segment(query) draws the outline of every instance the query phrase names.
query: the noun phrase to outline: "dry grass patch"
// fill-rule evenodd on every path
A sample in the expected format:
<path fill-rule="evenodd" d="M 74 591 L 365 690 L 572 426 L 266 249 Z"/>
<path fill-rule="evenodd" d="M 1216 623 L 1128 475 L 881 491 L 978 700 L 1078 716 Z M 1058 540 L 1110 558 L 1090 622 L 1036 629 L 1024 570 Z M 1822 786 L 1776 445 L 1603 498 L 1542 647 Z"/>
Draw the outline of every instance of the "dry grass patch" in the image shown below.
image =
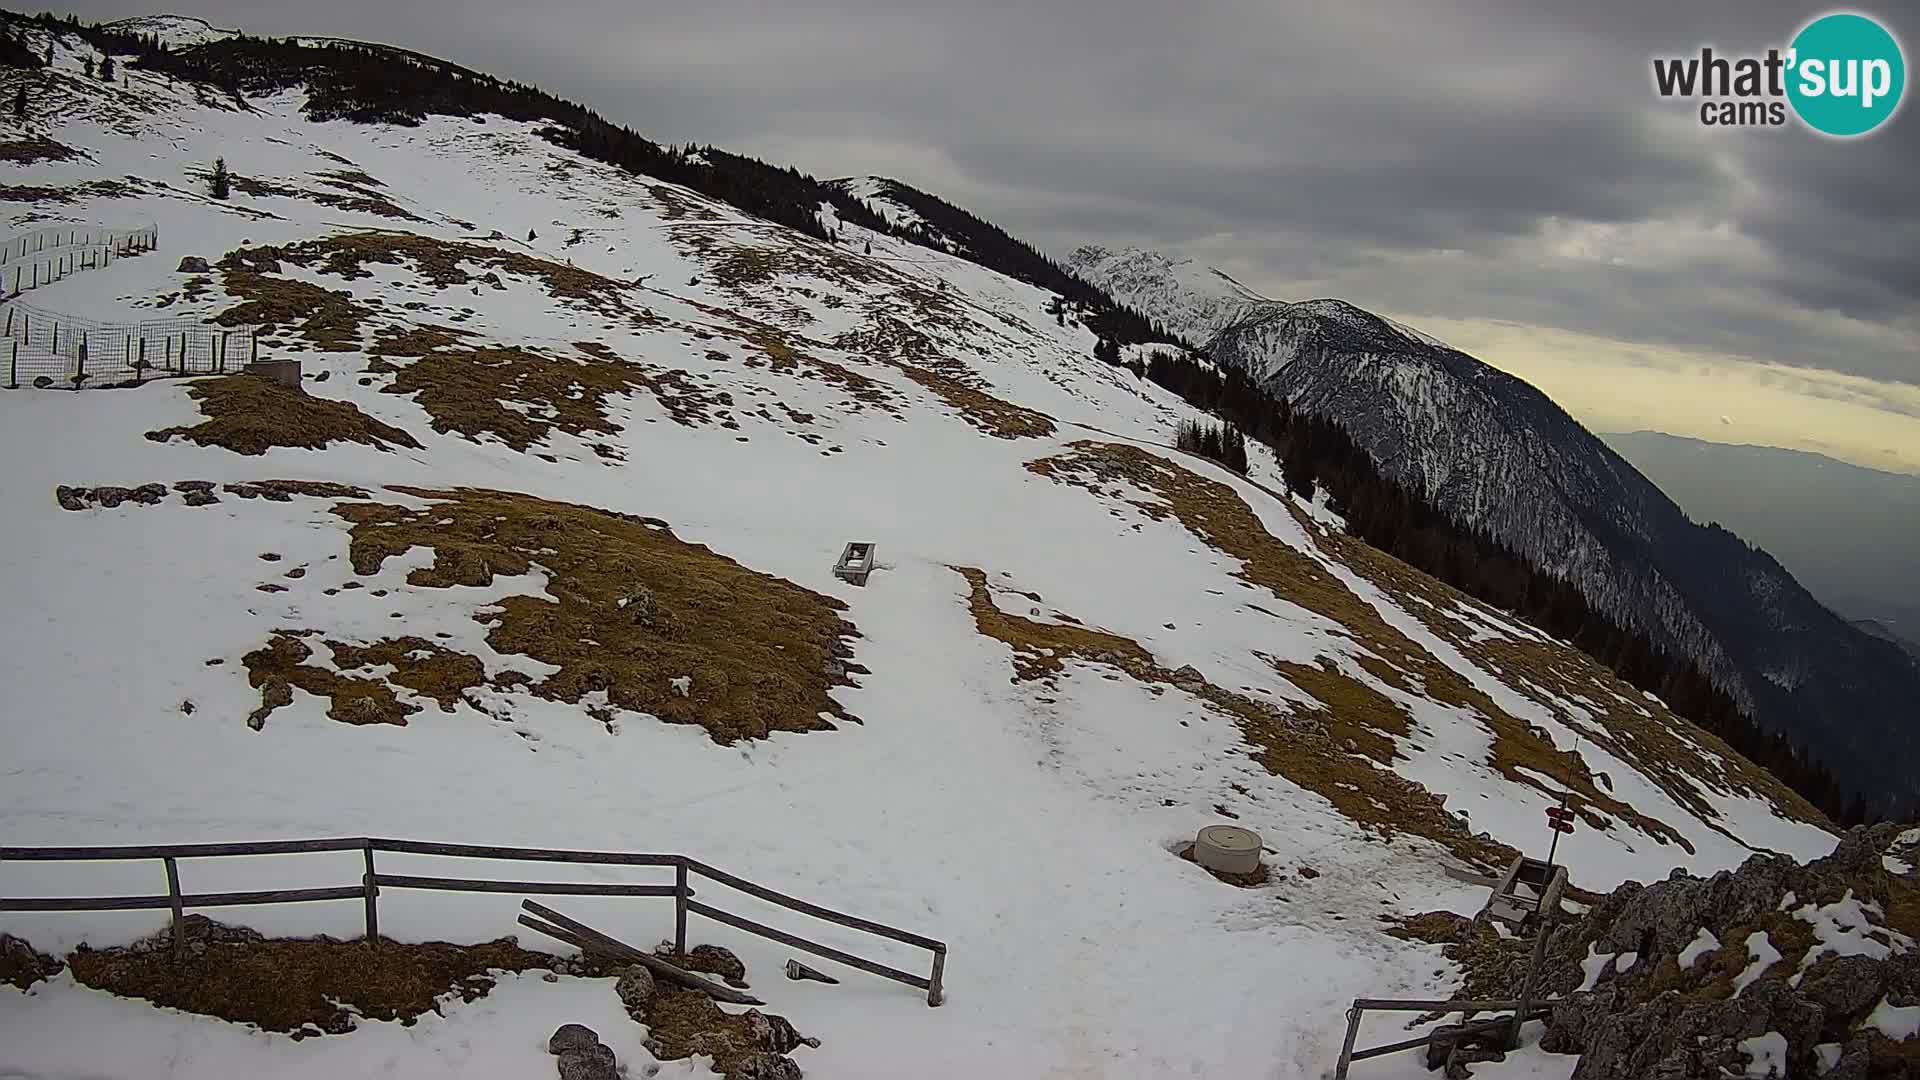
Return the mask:
<path fill-rule="evenodd" d="M 714 390 L 703 384 L 703 380 L 684 370 L 654 368 L 623 359 L 605 344 L 597 342 L 576 342 L 574 348 L 596 360 L 608 364 L 620 364 L 639 369 L 643 383 L 674 421 L 690 428 L 715 422 L 725 427 L 738 427 L 728 410 L 735 403 L 730 392 Z"/>
<path fill-rule="evenodd" d="M 370 372 L 395 374 L 385 393 L 412 395 L 431 417 L 435 432 L 455 432 L 475 441 L 488 433 L 522 453 L 546 439 L 555 429 L 579 436 L 615 434 L 622 429 L 608 417 L 608 398 L 653 387 L 659 379 L 637 365 L 552 356 L 522 347 L 467 345 L 470 335 L 445 327 L 429 326 L 385 335 L 375 346 L 376 357 L 368 366 Z M 413 357 L 403 365 L 392 363 L 394 357 Z"/>
<path fill-rule="evenodd" d="M 1330 658 L 1319 656 L 1317 667 L 1262 655 L 1263 659 L 1288 681 L 1324 706 L 1315 714 L 1336 743 L 1388 766 L 1401 757 L 1396 740 L 1413 734 L 1413 724 L 1406 710 L 1375 688 L 1337 669 Z"/>
<path fill-rule="evenodd" d="M 1067 659 L 1112 666 L 1141 682 L 1181 689 L 1236 720 L 1246 740 L 1261 751 L 1256 757 L 1273 773 L 1330 801 L 1343 815 L 1386 838 L 1405 831 L 1431 839 L 1467 862 L 1484 866 L 1503 864 L 1517 854 L 1510 847 L 1471 835 L 1431 792 L 1358 754 L 1347 752 L 1323 724 L 1286 714 L 1274 706 L 1215 686 L 1191 668 L 1168 670 L 1134 640 L 1081 626 L 1041 623 L 1002 611 L 994 602 L 986 574 L 977 568 L 954 567 L 971 585 L 969 604 L 979 632 L 1007 644 L 1014 652 L 1015 680 L 1049 679 L 1061 672 Z"/>
<path fill-rule="evenodd" d="M 329 700 L 328 717 L 336 721 L 354 725 L 379 724 L 406 725 L 406 717 L 419 710 L 419 706 L 401 701 L 387 682 L 380 678 L 348 676 L 307 662 L 313 652 L 301 637 L 313 635 L 311 631 L 284 631 L 274 634 L 267 645 L 246 654 L 241 660 L 248 672 L 250 685 L 261 691 L 262 703 L 249 717 L 249 725 L 258 731 L 274 711 L 293 702 L 292 687 Z"/>
<path fill-rule="evenodd" d="M 360 170 L 352 168 L 321 171 L 315 175 L 325 182 L 339 186 L 374 188 L 386 187 L 383 182 Z"/>
<path fill-rule="evenodd" d="M 61 971 L 64 965 L 54 957 L 38 952 L 26 941 L 11 935 L 0 934 L 0 984 L 11 985 L 22 991 L 26 991 L 37 982 L 50 978 Z"/>
<path fill-rule="evenodd" d="M 327 352 L 351 352 L 359 350 L 363 325 L 372 312 L 355 301 L 350 292 L 330 290 L 311 283 L 278 276 L 269 254 L 261 249 L 244 249 L 228 254 L 220 263 L 224 289 L 244 302 L 217 315 L 213 321 L 226 326 L 249 325 L 281 327 L 306 338 L 316 349 Z M 190 281 L 187 295 L 190 300 L 198 294 Z"/>
<path fill-rule="evenodd" d="M 377 190 L 336 179 L 325 180 L 328 184 L 345 189 L 346 194 L 293 187 L 235 175 L 231 177 L 232 187 L 244 194 L 255 197 L 277 196 L 307 201 L 347 211 L 366 213 L 388 218 L 418 222 L 425 220 L 401 208 Z M 341 174 L 321 174 L 337 176 Z"/>
<path fill-rule="evenodd" d="M 476 657 L 453 651 L 422 638 L 408 636 L 377 641 L 369 645 L 355 645 L 329 640 L 327 644 L 337 669 L 350 672 L 360 668 L 390 665 L 394 673 L 385 677 L 389 683 L 407 688 L 438 703 L 442 711 L 452 712 L 468 690 L 488 682 L 483 663 Z"/>
<path fill-rule="evenodd" d="M 53 202 L 60 203 L 68 203 L 73 201 L 74 193 L 71 189 L 36 185 L 0 185 L 0 201 L 28 203 Z"/>
<path fill-rule="evenodd" d="M 178 436 L 203 446 L 220 446 L 241 454 L 258 455 L 275 446 L 322 449 L 335 442 L 357 443 L 385 451 L 397 446 L 419 449 L 419 442 L 407 432 L 367 416 L 350 402 L 315 397 L 267 378 L 243 374 L 197 380 L 187 388 L 207 420 L 197 425 L 174 427 L 146 433 L 149 440 L 164 442 Z"/>
<path fill-rule="evenodd" d="M 1084 441 L 1074 443 L 1067 453 L 1029 463 L 1032 472 L 1100 493 L 1110 486 L 1131 486 L 1154 496 L 1131 503 L 1155 519 L 1175 518 L 1200 540 L 1243 562 L 1237 577 L 1334 621 L 1384 664 L 1368 670 L 1393 688 L 1478 712 L 1496 736 L 1488 764 L 1507 778 L 1558 799 L 1559 792 L 1544 777 L 1565 783 L 1575 792 L 1571 805 L 1595 827 L 1607 827 L 1606 815 L 1625 820 L 1660 843 L 1674 843 L 1691 853 L 1692 845 L 1672 826 L 1639 812 L 1599 788 L 1585 763 L 1555 749 L 1543 733 L 1502 710 L 1491 698 L 1385 621 L 1374 607 L 1356 595 L 1314 559 L 1271 536 L 1246 502 L 1227 485 L 1201 477 L 1166 459 L 1134 446 Z M 1345 684 L 1325 689 L 1344 700 L 1342 721 L 1391 721 L 1397 710 L 1383 711 Z M 1378 732 L 1383 738 L 1397 733 L 1392 726 Z M 1342 547 L 1336 554 L 1355 554 Z"/>
<path fill-rule="evenodd" d="M 833 728 L 832 718 L 855 720 L 831 696 L 832 688 L 849 684 L 852 626 L 839 615 L 846 605 L 677 538 L 662 522 L 510 493 L 469 490 L 396 489 L 435 502 L 419 511 L 386 504 L 349 503 L 334 510 L 353 524 L 350 556 L 356 573 L 375 574 L 386 559 L 420 546 L 434 550 L 434 564 L 411 572 L 408 583 L 419 586 L 487 585 L 498 575 L 520 575 L 539 567 L 548 574 L 547 596 L 510 596 L 476 618 L 490 625 L 487 641 L 498 653 L 526 655 L 560 670 L 527 688 L 537 696 L 573 704 L 600 692 L 613 707 L 703 727 L 716 742 Z"/>
<path fill-rule="evenodd" d="M 320 936 L 311 938 L 268 938 L 248 929 L 221 925 L 196 914 L 185 918 L 187 956 L 174 961 L 171 927 L 136 945 L 97 950 L 82 947 L 67 957 L 76 980 L 91 988 L 281 1033 L 338 1034 L 353 1030 L 356 1017 L 410 1024 L 427 1012 L 439 1013 L 442 998 L 454 994 L 469 1002 L 492 990 L 494 974 L 552 967 L 555 957 L 519 948 L 512 937 L 472 946 L 435 942 L 413 944 L 381 939 L 378 944 Z"/>
<path fill-rule="evenodd" d="M 715 320 L 712 330 L 739 341 L 759 353 L 764 360 L 746 359 L 746 366 L 753 369 L 763 363 L 775 373 L 826 382 L 845 393 L 854 409 L 870 406 L 889 412 L 897 412 L 892 391 L 887 385 L 837 363 L 823 359 L 814 351 L 820 344 L 783 328 L 754 318 L 736 310 L 716 307 L 687 299 L 689 304 Z"/>
<path fill-rule="evenodd" d="M 540 279 L 552 297 L 579 301 L 608 316 L 629 316 L 648 326 L 654 321 L 651 315 L 633 308 L 627 301 L 627 285 L 583 269 L 485 245 L 436 239 L 405 232 L 369 231 L 331 236 L 276 249 L 279 259 L 349 280 L 371 276 L 367 264 L 410 265 L 437 289 L 469 284 L 476 279 L 469 265 Z"/>
<path fill-rule="evenodd" d="M 0 162 L 19 164 L 30 164 L 41 161 L 65 161 L 81 156 L 80 152 L 43 136 L 0 141 Z"/>
<path fill-rule="evenodd" d="M 1000 438 L 1047 437 L 1057 429 L 1049 416 L 1002 399 L 984 390 L 984 381 L 959 361 L 945 357 L 927 334 L 903 320 L 884 316 L 871 318 L 864 326 L 836 337 L 834 346 L 897 368 L 915 383 L 933 392 L 979 430 Z"/>
<path fill-rule="evenodd" d="M 711 203 L 689 192 L 657 184 L 648 186 L 648 191 L 659 207 L 662 217 L 668 222 L 685 221 L 699 221 L 706 222 L 722 220 L 722 216 Z"/>
<path fill-rule="evenodd" d="M 260 498 L 275 502 L 289 502 L 294 496 L 331 499 L 365 499 L 369 493 L 357 487 L 332 482 L 276 479 L 263 481 L 227 483 L 223 490 L 244 499 Z"/>
<path fill-rule="evenodd" d="M 1692 780 L 1729 795 L 1746 795 L 1769 803 L 1785 817 L 1831 829 L 1831 823 L 1806 800 L 1711 733 L 1697 727 L 1641 693 L 1587 655 L 1567 646 L 1509 636 L 1476 641 L 1472 629 L 1447 613 L 1461 607 L 1487 613 L 1485 605 L 1450 586 L 1429 577 L 1350 536 L 1328 532 L 1320 540 L 1339 560 L 1392 596 L 1424 598 L 1427 603 L 1405 602 L 1400 606 L 1482 668 L 1498 672 L 1509 685 L 1551 709 L 1567 724 L 1659 785 L 1675 801 L 1709 824 L 1721 816 Z M 1509 744 L 1509 732 L 1497 730 L 1501 740 L 1495 751 L 1529 767 L 1565 769 L 1561 763 L 1539 760 L 1523 746 Z M 1556 695 L 1594 714 L 1590 721 L 1577 720 L 1552 699 Z M 1487 612 L 1492 619 L 1525 625 L 1517 615 Z M 1532 692 L 1518 681 L 1523 678 L 1547 693 Z"/>

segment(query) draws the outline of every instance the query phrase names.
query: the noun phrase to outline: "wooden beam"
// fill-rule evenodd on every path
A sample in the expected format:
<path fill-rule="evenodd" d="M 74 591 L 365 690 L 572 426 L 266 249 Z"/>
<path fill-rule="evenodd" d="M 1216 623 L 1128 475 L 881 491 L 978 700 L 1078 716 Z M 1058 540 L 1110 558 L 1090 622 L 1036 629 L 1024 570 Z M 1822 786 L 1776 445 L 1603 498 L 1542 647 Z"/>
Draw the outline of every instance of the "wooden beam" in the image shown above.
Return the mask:
<path fill-rule="evenodd" d="M 923 990 L 931 990 L 930 980 L 835 949 L 773 928 L 696 901 L 689 901 L 688 911 L 852 967 Z"/>
<path fill-rule="evenodd" d="M 775 891 L 724 872 L 690 858 L 687 862 L 689 869 L 720 883 L 765 900 L 817 918 L 937 952 L 945 952 L 945 944 L 936 940 L 819 906 Z"/>
<path fill-rule="evenodd" d="M 522 905 L 525 910 L 560 928 L 571 932 L 576 942 L 593 951 L 648 968 L 653 973 L 679 985 L 705 993 L 719 1001 L 756 1006 L 766 1004 L 759 999 L 689 972 L 629 945 L 531 900 L 524 900 Z"/>
<path fill-rule="evenodd" d="M 375 878 L 377 885 L 385 887 L 470 892 L 511 892 L 550 895 L 591 895 L 645 897 L 671 897 L 676 895 L 675 886 L 619 883 L 575 882 L 529 882 L 402 875 L 380 873 Z"/>

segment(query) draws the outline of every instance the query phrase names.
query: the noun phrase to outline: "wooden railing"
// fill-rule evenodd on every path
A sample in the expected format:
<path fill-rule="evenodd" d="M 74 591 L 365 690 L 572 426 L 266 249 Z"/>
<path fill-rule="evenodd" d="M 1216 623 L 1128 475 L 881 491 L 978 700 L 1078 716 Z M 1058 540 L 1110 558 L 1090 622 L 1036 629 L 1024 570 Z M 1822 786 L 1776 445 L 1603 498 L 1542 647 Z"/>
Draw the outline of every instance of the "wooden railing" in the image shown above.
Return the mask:
<path fill-rule="evenodd" d="M 378 898 L 382 888 L 549 895 L 585 895 L 670 898 L 675 900 L 675 947 L 683 956 L 687 950 L 687 919 L 690 913 L 925 991 L 929 1005 L 941 1005 L 946 945 L 940 941 L 794 898 L 683 855 L 503 847 L 358 837 L 245 843 L 64 847 L 0 847 L 0 862 L 160 860 L 168 883 L 166 894 L 76 897 L 0 897 L 0 911 L 66 911 L 171 910 L 176 951 L 185 946 L 180 924 L 187 909 L 357 899 L 364 900 L 366 940 L 378 942 Z M 365 864 L 359 886 L 202 893 L 182 892 L 177 861 L 184 859 L 360 850 Z M 690 880 L 693 875 L 810 917 L 923 949 L 932 953 L 930 974 L 922 977 L 769 926 L 694 898 Z M 529 881 L 390 874 L 377 871 L 374 853 L 383 852 L 476 859 L 577 864 L 672 867 L 673 884 Z"/>

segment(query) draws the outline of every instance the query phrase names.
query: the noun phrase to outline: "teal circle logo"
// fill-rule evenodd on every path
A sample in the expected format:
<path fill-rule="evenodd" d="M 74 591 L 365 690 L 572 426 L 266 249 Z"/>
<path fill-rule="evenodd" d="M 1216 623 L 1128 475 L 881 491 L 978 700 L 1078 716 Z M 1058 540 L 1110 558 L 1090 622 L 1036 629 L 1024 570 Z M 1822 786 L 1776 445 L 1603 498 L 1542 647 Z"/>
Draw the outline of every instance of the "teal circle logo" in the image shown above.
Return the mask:
<path fill-rule="evenodd" d="M 1787 95 L 1796 113 L 1808 126 L 1828 136 L 1851 137 L 1871 132 L 1894 114 L 1904 93 L 1904 59 L 1898 43 L 1888 30 L 1871 18 L 1853 13 L 1835 13 L 1822 16 L 1807 24 L 1792 41 Z"/>

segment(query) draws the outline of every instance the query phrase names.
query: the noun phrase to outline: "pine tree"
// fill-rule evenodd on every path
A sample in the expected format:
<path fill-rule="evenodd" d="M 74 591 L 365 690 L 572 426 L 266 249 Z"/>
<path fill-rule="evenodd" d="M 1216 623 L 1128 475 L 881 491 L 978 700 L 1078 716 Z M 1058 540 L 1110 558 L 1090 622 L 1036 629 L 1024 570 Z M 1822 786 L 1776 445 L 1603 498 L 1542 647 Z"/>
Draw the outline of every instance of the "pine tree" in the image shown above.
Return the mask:
<path fill-rule="evenodd" d="M 85 60 L 85 73 L 87 77 L 92 78 L 96 76 L 96 64 L 93 56 L 88 56 Z"/>
<path fill-rule="evenodd" d="M 13 117 L 18 122 L 25 122 L 27 109 L 27 101 L 26 88 L 23 82 L 17 89 L 13 104 Z"/>
<path fill-rule="evenodd" d="M 110 83 L 114 80 L 116 65 L 112 54 L 106 54 L 101 60 L 98 71 L 100 80 Z"/>
<path fill-rule="evenodd" d="M 215 160 L 209 183 L 210 194 L 216 199 L 224 200 L 229 198 L 231 185 L 231 178 L 223 156 Z"/>

